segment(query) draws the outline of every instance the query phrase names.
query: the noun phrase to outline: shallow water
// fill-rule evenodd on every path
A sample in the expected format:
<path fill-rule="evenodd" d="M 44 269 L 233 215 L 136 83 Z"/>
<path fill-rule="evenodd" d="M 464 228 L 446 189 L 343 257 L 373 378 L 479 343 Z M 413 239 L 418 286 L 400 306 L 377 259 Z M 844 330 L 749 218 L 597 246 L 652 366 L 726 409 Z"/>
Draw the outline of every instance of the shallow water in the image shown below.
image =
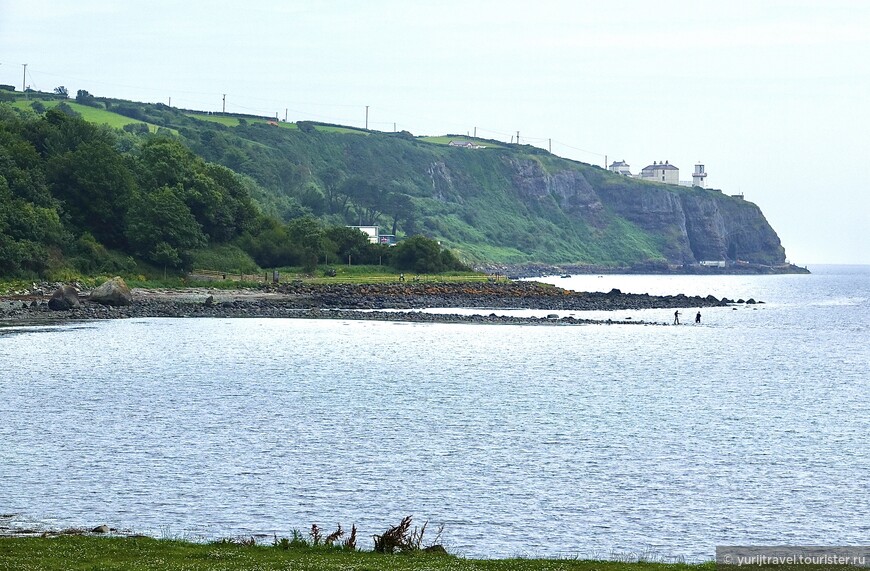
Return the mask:
<path fill-rule="evenodd" d="M 703 325 L 546 327 L 263 319 L 147 319 L 0 329 L 0 511 L 30 525 L 58 527 L 105 524 L 153 534 L 205 538 L 258 533 L 288 535 L 293 528 L 357 524 L 364 539 L 409 515 L 445 526 L 444 537 L 450 551 L 470 556 L 556 555 L 607 556 L 625 551 L 708 559 L 719 544 L 862 544 L 870 532 L 870 453 L 866 444 L 870 431 L 868 328 L 870 324 L 870 268 L 821 268 L 813 276 L 623 276 L 552 278 L 551 282 L 581 290 L 697 294 L 761 299 L 765 305 L 703 309 Z M 672 310 L 612 313 L 614 317 L 670 322 Z"/>

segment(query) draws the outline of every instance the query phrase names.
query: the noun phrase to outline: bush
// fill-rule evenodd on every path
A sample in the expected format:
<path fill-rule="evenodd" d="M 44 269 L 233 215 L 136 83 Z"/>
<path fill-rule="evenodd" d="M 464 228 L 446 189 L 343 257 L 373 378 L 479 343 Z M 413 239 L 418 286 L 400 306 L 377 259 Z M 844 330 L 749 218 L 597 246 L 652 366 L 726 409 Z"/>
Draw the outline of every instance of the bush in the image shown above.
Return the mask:
<path fill-rule="evenodd" d="M 420 235 L 416 235 L 405 240 L 395 247 L 390 260 L 391 265 L 399 270 L 412 271 L 418 273 L 439 273 L 450 270 L 467 270 L 468 268 L 459 262 L 449 250 L 443 250 L 438 242 Z"/>
<path fill-rule="evenodd" d="M 147 135 L 150 131 L 148 124 L 139 122 L 141 123 L 131 123 L 123 126 L 123 130 L 130 133 L 137 134 L 143 134 Z"/>

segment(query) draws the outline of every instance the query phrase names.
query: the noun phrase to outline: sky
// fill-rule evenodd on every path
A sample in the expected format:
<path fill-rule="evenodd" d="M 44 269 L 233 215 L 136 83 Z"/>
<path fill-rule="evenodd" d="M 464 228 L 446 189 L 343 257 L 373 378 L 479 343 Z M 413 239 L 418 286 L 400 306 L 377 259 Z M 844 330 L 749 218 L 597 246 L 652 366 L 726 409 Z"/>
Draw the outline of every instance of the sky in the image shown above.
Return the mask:
<path fill-rule="evenodd" d="M 681 179 L 688 179 L 696 161 L 706 164 L 708 185 L 757 203 L 781 238 L 788 260 L 799 265 L 822 263 L 870 263 L 870 104 L 870 2 L 837 0 L 714 0 L 595 0 L 437 0 L 212 1 L 0 0 L 0 83 L 48 91 L 63 84 L 72 94 L 83 88 L 94 95 L 164 103 L 183 108 L 220 111 L 225 94 L 227 111 L 364 126 L 368 105 L 369 127 L 385 131 L 406 130 L 416 135 L 476 134 L 508 142 L 519 133 L 520 142 L 551 148 L 555 154 L 593 164 L 625 160 L 634 174 L 655 161 L 666 160 L 680 168 Z"/>

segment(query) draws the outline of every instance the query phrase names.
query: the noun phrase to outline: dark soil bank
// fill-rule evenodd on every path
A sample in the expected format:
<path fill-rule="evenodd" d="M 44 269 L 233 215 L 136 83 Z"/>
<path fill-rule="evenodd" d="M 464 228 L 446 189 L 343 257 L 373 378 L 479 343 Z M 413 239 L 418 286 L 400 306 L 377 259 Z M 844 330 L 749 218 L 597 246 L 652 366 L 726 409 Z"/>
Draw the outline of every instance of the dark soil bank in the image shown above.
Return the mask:
<path fill-rule="evenodd" d="M 14 300 L 7 299 L 0 306 L 0 319 L 9 322 L 80 320 L 142 317 L 262 317 L 349 319 L 425 322 L 539 324 L 580 324 L 594 321 L 571 318 L 534 318 L 482 315 L 428 314 L 413 310 L 436 307 L 445 308 L 530 309 L 564 311 L 696 308 L 727 305 L 732 301 L 713 297 L 659 296 L 640 294 L 624 294 L 616 290 L 606 293 L 583 293 L 527 282 L 508 283 L 390 284 L 362 285 L 290 285 L 268 286 L 260 289 L 231 292 L 196 290 L 159 292 L 135 291 L 133 305 L 121 307 L 104 306 L 87 301 L 87 294 L 83 292 L 81 306 L 67 311 L 50 311 L 46 299 L 39 296 L 22 296 Z"/>

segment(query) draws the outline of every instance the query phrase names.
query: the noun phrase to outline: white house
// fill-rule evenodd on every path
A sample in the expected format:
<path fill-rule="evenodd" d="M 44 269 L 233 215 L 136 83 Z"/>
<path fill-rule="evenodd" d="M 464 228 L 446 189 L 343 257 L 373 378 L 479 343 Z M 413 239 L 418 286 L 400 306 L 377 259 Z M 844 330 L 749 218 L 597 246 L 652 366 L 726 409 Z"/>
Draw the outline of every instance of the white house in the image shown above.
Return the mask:
<path fill-rule="evenodd" d="M 631 174 L 629 165 L 624 161 L 615 161 L 607 168 L 612 172 L 623 175 L 628 176 L 632 176 Z"/>
<path fill-rule="evenodd" d="M 697 187 L 706 188 L 706 180 L 707 175 L 704 164 L 699 162 L 694 165 L 694 170 L 691 181 L 683 181 L 679 180 L 679 169 L 675 165 L 671 165 L 669 161 L 659 162 L 654 161 L 653 164 L 643 168 L 640 174 L 634 176 L 630 171 L 629 164 L 624 161 L 615 161 L 607 167 L 609 171 L 618 174 L 629 177 L 645 180 L 688 187 Z"/>
<path fill-rule="evenodd" d="M 465 148 L 478 149 L 482 149 L 486 146 L 476 144 L 469 141 L 459 141 L 451 140 L 448 144 L 448 146 Z"/>
<path fill-rule="evenodd" d="M 670 164 L 668 161 L 660 162 L 654 162 L 653 164 L 643 168 L 640 174 L 641 179 L 676 185 L 679 184 L 679 168 Z"/>

